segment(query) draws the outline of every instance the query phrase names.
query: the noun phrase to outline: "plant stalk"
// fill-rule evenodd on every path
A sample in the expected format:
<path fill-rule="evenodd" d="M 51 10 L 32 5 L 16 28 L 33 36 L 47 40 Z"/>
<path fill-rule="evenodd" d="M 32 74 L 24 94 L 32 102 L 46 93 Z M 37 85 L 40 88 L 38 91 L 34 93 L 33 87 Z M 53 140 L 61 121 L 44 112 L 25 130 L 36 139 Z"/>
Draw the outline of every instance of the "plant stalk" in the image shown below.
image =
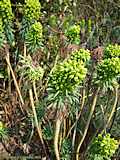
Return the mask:
<path fill-rule="evenodd" d="M 20 100 L 22 104 L 23 106 L 24 104 L 24 100 L 23 99 L 18 85 L 17 82 L 16 78 L 11 65 L 9 60 L 7 56 L 5 58 L 11 72 L 14 82 L 16 89 L 20 98 Z"/>
<path fill-rule="evenodd" d="M 87 134 L 87 133 L 91 119 L 94 112 L 97 100 L 98 95 L 100 88 L 100 86 L 96 91 L 93 101 L 90 112 L 87 122 L 87 123 L 85 127 L 85 128 L 82 139 L 80 141 L 77 148 L 76 160 L 80 160 L 79 157 L 79 152 L 82 144 Z"/>
<path fill-rule="evenodd" d="M 57 117 L 55 131 L 54 144 L 54 149 L 56 157 L 56 160 L 60 160 L 59 148 L 58 147 L 59 136 L 61 124 L 61 120 L 58 118 Z"/>
<path fill-rule="evenodd" d="M 112 110 L 109 117 L 107 122 L 106 123 L 105 127 L 104 128 L 105 131 L 108 126 L 109 128 L 110 123 L 116 109 L 118 100 L 118 87 L 119 86 L 115 87 L 115 100 L 113 105 Z"/>

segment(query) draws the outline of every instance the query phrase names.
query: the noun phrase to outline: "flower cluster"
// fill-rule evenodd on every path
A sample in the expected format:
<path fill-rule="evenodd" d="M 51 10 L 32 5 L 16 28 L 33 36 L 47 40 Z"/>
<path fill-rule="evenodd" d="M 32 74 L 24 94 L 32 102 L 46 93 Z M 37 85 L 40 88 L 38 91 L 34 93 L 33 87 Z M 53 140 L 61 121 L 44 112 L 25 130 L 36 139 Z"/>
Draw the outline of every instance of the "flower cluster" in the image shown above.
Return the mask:
<path fill-rule="evenodd" d="M 82 82 L 86 75 L 87 71 L 86 67 L 85 69 L 85 64 L 90 58 L 90 52 L 88 50 L 80 49 L 80 50 L 73 52 L 70 57 L 63 62 L 59 64 L 54 68 L 53 72 L 50 77 L 49 82 L 49 88 L 52 88 L 55 92 L 59 92 L 64 95 L 66 94 L 66 90 L 69 93 L 71 93 L 75 91 L 76 89 Z"/>
<path fill-rule="evenodd" d="M 74 25 L 72 26 L 71 26 L 66 30 L 65 35 L 67 36 L 68 40 L 70 43 L 79 44 L 80 42 L 80 26 L 78 25 Z"/>
<path fill-rule="evenodd" d="M 27 21 L 31 22 L 29 21 L 35 21 L 39 20 L 40 16 L 40 12 L 41 6 L 39 0 L 25 0 L 24 11 L 24 17 L 26 20 Z"/>
<path fill-rule="evenodd" d="M 119 57 L 120 59 L 120 45 L 117 44 L 113 45 L 109 44 L 104 50 L 104 58 L 106 58 Z"/>
<path fill-rule="evenodd" d="M 29 52 L 33 53 L 38 49 L 39 49 L 42 44 L 41 42 L 42 40 L 42 26 L 40 22 L 36 22 L 32 25 L 31 26 L 28 32 L 26 33 L 25 40 L 26 45 Z"/>
<path fill-rule="evenodd" d="M 1 0 L 0 3 L 0 14 L 2 19 L 4 32 L 6 36 L 7 41 L 8 39 L 9 44 L 14 45 L 14 41 L 13 26 L 13 20 L 14 16 L 13 16 L 11 4 L 10 0 Z"/>
<path fill-rule="evenodd" d="M 120 76 L 120 59 L 118 58 L 113 58 L 111 59 L 106 59 L 104 60 L 98 65 L 97 70 L 98 78 L 101 83 L 105 83 L 108 82 L 108 83 L 113 81 L 119 74 Z"/>
<path fill-rule="evenodd" d="M 7 24 L 12 22 L 13 18 L 13 16 L 11 4 L 10 0 L 1 0 L 0 3 L 0 12 L 3 22 L 3 24 L 6 24 L 7 22 Z"/>
<path fill-rule="evenodd" d="M 53 72 L 53 73 L 50 78 L 49 83 L 49 87 L 54 89 L 57 93 L 59 91 L 63 94 L 67 93 L 66 92 L 66 90 L 69 92 L 73 92 L 76 88 L 82 81 L 85 78 L 87 70 L 88 69 L 84 68 L 83 62 L 79 63 L 77 61 L 73 60 L 68 59 L 70 60 L 65 61 L 62 63 L 57 65 Z"/>
<path fill-rule="evenodd" d="M 70 57 L 71 60 L 74 60 L 78 62 L 79 61 L 84 61 L 82 62 L 87 63 L 90 59 L 90 51 L 88 50 L 82 49 L 82 48 L 78 50 L 73 52 L 72 53 Z"/>
<path fill-rule="evenodd" d="M 41 48 L 42 44 L 42 26 L 40 22 L 38 22 L 38 21 L 40 17 L 41 11 L 40 13 L 41 5 L 39 1 L 40 0 L 25 0 L 24 10 L 23 15 L 21 31 L 21 35 L 27 47 L 28 52 L 32 53 L 36 52 L 37 49 Z"/>
<path fill-rule="evenodd" d="M 100 134 L 99 133 L 98 137 L 95 138 L 91 145 L 90 150 L 90 155 L 91 159 L 94 159 L 96 157 L 101 157 L 102 160 L 102 158 L 105 159 L 110 159 L 113 155 L 118 147 L 118 143 L 116 139 L 115 141 L 115 139 L 110 137 L 110 134 L 105 134 L 107 135 L 103 136 Z"/>
<path fill-rule="evenodd" d="M 95 77 L 96 77 L 95 79 L 97 83 L 101 84 L 103 86 L 107 87 L 111 86 L 112 83 L 116 81 L 117 81 L 117 79 L 120 75 L 120 57 L 119 59 L 120 53 L 120 46 L 118 45 L 108 45 L 104 50 L 104 56 L 102 61 L 98 64 L 97 69 L 97 73 Z"/>

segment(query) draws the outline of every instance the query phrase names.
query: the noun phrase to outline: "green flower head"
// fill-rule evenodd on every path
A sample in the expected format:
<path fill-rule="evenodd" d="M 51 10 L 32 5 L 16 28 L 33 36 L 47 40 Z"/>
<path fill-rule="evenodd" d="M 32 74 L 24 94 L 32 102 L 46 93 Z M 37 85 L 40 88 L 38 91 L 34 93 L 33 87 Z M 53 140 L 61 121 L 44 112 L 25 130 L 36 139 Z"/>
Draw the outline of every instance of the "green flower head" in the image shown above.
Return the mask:
<path fill-rule="evenodd" d="M 103 156 L 103 159 L 108 159 L 112 157 L 118 147 L 118 141 L 113 138 L 110 137 L 110 134 L 105 134 L 107 135 L 103 136 L 100 134 L 99 133 L 98 137 L 95 138 L 91 145 L 89 153 L 94 157 L 96 155 L 100 155 L 98 156 L 102 158 Z"/>
<path fill-rule="evenodd" d="M 57 91 L 62 92 L 60 93 L 64 95 L 66 93 L 66 89 L 69 92 L 73 92 L 80 84 L 82 82 L 86 75 L 87 70 L 84 66 L 82 62 L 80 63 L 76 62 L 78 61 L 72 60 L 68 59 L 70 60 L 65 61 L 62 63 L 57 65 L 52 74 L 49 81 L 49 87 L 56 91 L 57 93 Z"/>
<path fill-rule="evenodd" d="M 30 21 L 28 22 L 35 20 L 33 21 L 38 20 L 39 20 L 40 16 L 40 13 L 41 5 L 39 1 L 40 0 L 25 0 L 24 11 L 24 18 L 28 21 Z"/>
<path fill-rule="evenodd" d="M 80 42 L 80 26 L 78 25 L 72 25 L 74 26 L 70 26 L 66 31 L 65 34 L 70 42 L 72 43 L 79 44 Z"/>
<path fill-rule="evenodd" d="M 77 62 L 82 61 L 84 61 L 82 62 L 87 63 L 90 59 L 90 51 L 89 50 L 81 49 L 76 51 L 75 51 L 71 54 L 70 59 L 72 60 L 79 61 Z"/>
<path fill-rule="evenodd" d="M 41 47 L 42 43 L 42 26 L 40 22 L 35 22 L 30 28 L 26 34 L 25 37 L 25 41 L 28 51 L 31 51 L 29 52 L 33 53 L 38 49 Z"/>
<path fill-rule="evenodd" d="M 0 3 L 0 14 L 2 18 L 3 22 L 3 24 L 6 23 L 11 23 L 13 19 L 13 16 L 11 4 L 10 0 L 1 0 Z"/>
<path fill-rule="evenodd" d="M 107 46 L 104 50 L 104 58 L 108 58 L 119 57 L 120 59 L 120 45 L 117 44 L 113 45 L 111 45 L 111 44 Z"/>
<path fill-rule="evenodd" d="M 97 67 L 97 81 L 102 84 L 102 85 L 106 83 L 110 83 L 114 81 L 112 80 L 115 80 L 120 74 L 120 59 L 118 58 L 110 58 L 112 59 L 108 58 L 110 59 L 106 59 L 102 61 L 101 62 Z"/>

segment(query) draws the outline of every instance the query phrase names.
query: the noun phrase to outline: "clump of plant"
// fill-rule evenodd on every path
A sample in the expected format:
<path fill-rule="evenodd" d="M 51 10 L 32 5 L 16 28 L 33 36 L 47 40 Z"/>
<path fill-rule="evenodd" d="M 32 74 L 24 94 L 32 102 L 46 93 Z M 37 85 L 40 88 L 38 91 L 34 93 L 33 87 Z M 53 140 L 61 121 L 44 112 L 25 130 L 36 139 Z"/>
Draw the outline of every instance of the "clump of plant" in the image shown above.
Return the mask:
<path fill-rule="evenodd" d="M 110 137 L 110 134 L 107 134 L 103 136 L 104 135 L 99 134 L 98 137 L 95 138 L 92 143 L 89 150 L 89 158 L 87 159 L 92 160 L 110 160 L 111 158 L 114 154 L 118 147 L 118 141 L 113 138 Z"/>
<path fill-rule="evenodd" d="M 74 26 L 70 26 L 66 31 L 65 34 L 68 39 L 69 42 L 73 44 L 80 44 L 80 26 L 78 25 L 72 25 Z"/>
<path fill-rule="evenodd" d="M 117 57 L 120 58 L 120 45 L 117 44 L 113 45 L 109 44 L 106 48 L 105 46 L 104 53 L 104 58 L 113 58 Z"/>
<path fill-rule="evenodd" d="M 26 46 L 28 52 L 31 53 L 35 53 L 40 47 L 41 49 L 42 43 L 42 26 L 40 22 L 38 22 L 39 19 L 41 14 L 40 9 L 41 9 L 41 5 L 39 1 L 40 0 L 25 0 L 25 4 L 23 10 L 23 15 L 21 27 L 21 31 L 20 32 Z"/>
<path fill-rule="evenodd" d="M 14 40 L 13 27 L 13 20 L 14 16 L 12 12 L 11 1 L 9 0 L 1 0 L 0 3 L 0 13 L 2 20 L 4 32 L 9 43 L 9 44 L 13 45 L 14 44 Z"/>
<path fill-rule="evenodd" d="M 41 5 L 39 1 L 40 0 L 25 0 L 24 11 L 24 18 L 25 20 L 30 22 L 33 23 L 35 21 L 39 20 L 40 16 L 41 12 L 40 14 Z"/>
<path fill-rule="evenodd" d="M 80 61 L 84 61 L 82 62 L 87 63 L 90 59 L 90 51 L 88 50 L 86 50 L 82 48 L 78 50 L 73 52 L 72 53 L 70 57 L 71 60 Z"/>
<path fill-rule="evenodd" d="M 84 63 L 82 60 L 71 59 L 69 58 L 65 60 L 61 63 L 57 65 L 56 65 L 52 72 L 52 73 L 50 76 L 48 84 L 48 90 L 47 88 L 48 94 L 48 101 L 52 103 L 52 106 L 58 109 L 57 112 L 56 121 L 56 125 L 54 141 L 54 146 L 56 158 L 58 160 L 60 160 L 60 157 L 58 147 L 58 143 L 60 128 L 63 119 L 62 114 L 62 112 L 66 112 L 64 111 L 69 107 L 76 101 L 78 101 L 78 97 L 79 98 L 76 93 L 77 89 L 79 86 L 82 83 L 86 76 L 87 71 L 87 67 L 86 69 Z M 82 56 L 81 59 L 83 59 Z"/>
<path fill-rule="evenodd" d="M 32 24 L 33 24 L 39 20 L 41 14 L 40 9 L 41 9 L 41 5 L 39 1 L 40 0 L 25 0 L 25 3 L 23 9 L 23 16 L 22 20 L 21 33 L 23 39 L 25 39 L 25 36 Z"/>

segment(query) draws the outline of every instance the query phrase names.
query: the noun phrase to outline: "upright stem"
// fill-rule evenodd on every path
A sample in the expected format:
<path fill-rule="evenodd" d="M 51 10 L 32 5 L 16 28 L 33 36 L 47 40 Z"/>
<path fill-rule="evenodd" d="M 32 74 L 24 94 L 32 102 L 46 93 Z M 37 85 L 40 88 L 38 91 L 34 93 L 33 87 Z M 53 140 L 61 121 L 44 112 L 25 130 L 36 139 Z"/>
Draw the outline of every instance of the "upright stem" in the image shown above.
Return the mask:
<path fill-rule="evenodd" d="M 80 141 L 77 148 L 76 160 L 80 160 L 79 157 L 79 151 L 84 140 L 87 134 L 87 133 L 91 119 L 94 112 L 97 100 L 99 90 L 101 89 L 99 88 L 98 88 L 95 94 L 91 108 L 90 113 L 88 118 L 87 123 L 85 127 L 85 128 L 82 139 Z"/>
<path fill-rule="evenodd" d="M 60 160 L 59 148 L 58 147 L 59 136 L 61 124 L 61 120 L 58 118 L 57 117 L 55 131 L 54 144 L 54 149 L 56 157 L 56 160 Z"/>
<path fill-rule="evenodd" d="M 26 44 L 24 42 L 24 57 L 26 57 L 26 50 L 27 52 L 26 48 Z"/>
<path fill-rule="evenodd" d="M 24 105 L 24 100 L 23 99 L 18 85 L 17 82 L 16 78 L 11 65 L 9 60 L 7 56 L 5 57 L 6 59 L 6 61 L 8 65 L 12 75 L 14 82 L 16 88 L 19 96 L 20 98 L 21 103 Z"/>
<path fill-rule="evenodd" d="M 9 93 L 11 93 L 11 76 L 10 78 L 11 74 L 10 76 L 10 70 L 9 66 L 7 66 L 8 78 L 9 87 L 8 85 L 9 89 Z M 10 56 L 8 51 L 6 56 L 9 62 L 10 62 Z"/>
<path fill-rule="evenodd" d="M 38 103 L 38 97 L 36 87 L 35 81 L 33 81 L 33 88 L 36 100 Z"/>
<path fill-rule="evenodd" d="M 68 132 L 67 137 L 68 138 L 73 128 L 74 128 L 78 121 L 80 117 L 84 106 L 85 100 L 85 89 L 83 89 L 82 99 L 82 103 L 80 109 L 80 111 L 76 119 L 76 120 L 71 127 Z"/>
<path fill-rule="evenodd" d="M 113 116 L 116 109 L 117 104 L 118 100 L 118 87 L 119 86 L 115 87 L 115 100 L 113 105 L 112 110 L 109 117 L 107 122 L 104 128 L 104 131 L 108 126 L 109 128 L 109 125 Z"/>
<path fill-rule="evenodd" d="M 38 122 L 36 110 L 35 108 L 33 96 L 32 89 L 29 89 L 29 93 L 31 104 L 34 117 L 35 123 L 38 133 L 39 136 L 42 144 L 43 145 L 43 149 L 44 149 L 46 155 L 46 152 L 45 145 L 43 140 L 41 127 Z"/>

